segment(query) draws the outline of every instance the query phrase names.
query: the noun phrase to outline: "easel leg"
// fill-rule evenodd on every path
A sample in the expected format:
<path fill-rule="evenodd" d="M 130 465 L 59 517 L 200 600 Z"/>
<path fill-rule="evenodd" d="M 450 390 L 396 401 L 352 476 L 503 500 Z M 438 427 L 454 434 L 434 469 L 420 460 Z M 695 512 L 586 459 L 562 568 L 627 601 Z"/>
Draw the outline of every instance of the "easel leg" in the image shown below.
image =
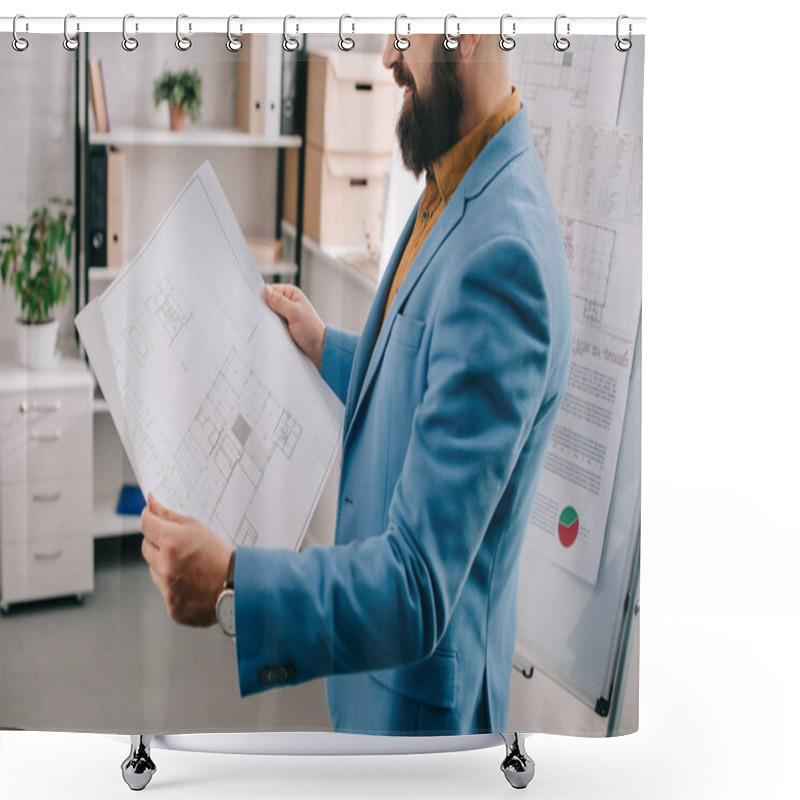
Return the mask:
<path fill-rule="evenodd" d="M 132 790 L 137 791 L 144 789 L 149 783 L 156 770 L 156 766 L 150 756 L 150 745 L 154 735 L 130 735 L 131 743 L 131 749 L 129 755 L 121 765 L 123 779 Z"/>
<path fill-rule="evenodd" d="M 533 760 L 527 754 L 524 747 L 524 737 L 517 733 L 502 733 L 506 746 L 506 757 L 501 765 L 501 769 L 510 785 L 514 788 L 521 789 L 525 788 L 534 777 L 535 767 Z"/>

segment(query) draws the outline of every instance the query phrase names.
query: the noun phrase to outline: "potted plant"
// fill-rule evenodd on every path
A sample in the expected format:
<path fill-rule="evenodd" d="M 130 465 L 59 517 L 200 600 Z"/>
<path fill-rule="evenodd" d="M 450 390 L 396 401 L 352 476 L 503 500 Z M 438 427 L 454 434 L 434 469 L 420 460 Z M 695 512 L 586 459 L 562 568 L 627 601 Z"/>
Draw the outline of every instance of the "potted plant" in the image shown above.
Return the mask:
<path fill-rule="evenodd" d="M 15 296 L 19 300 L 22 314 L 17 320 L 17 335 L 19 358 L 23 366 L 35 369 L 47 368 L 54 361 L 58 331 L 58 321 L 52 314 L 53 310 L 65 302 L 71 283 L 70 275 L 64 267 L 70 262 L 75 231 L 75 217 L 70 199 L 52 198 L 49 202 L 32 212 L 27 226 L 6 224 L 0 243 L 0 265 L 3 284 L 10 283 Z"/>
<path fill-rule="evenodd" d="M 176 73 L 166 71 L 155 81 L 153 95 L 156 108 L 163 101 L 168 101 L 170 112 L 170 130 L 181 131 L 185 128 L 185 117 L 187 113 L 193 122 L 197 122 L 202 101 L 202 81 L 196 70 L 184 70 Z"/>

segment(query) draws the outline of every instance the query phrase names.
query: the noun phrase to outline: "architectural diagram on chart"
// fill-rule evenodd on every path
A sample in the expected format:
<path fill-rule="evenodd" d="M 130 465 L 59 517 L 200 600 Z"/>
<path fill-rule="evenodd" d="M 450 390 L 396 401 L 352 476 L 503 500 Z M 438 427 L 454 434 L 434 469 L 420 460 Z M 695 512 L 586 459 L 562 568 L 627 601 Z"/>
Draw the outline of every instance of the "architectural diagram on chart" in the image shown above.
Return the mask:
<path fill-rule="evenodd" d="M 588 582 L 596 582 L 621 439 L 628 386 L 641 305 L 642 142 L 641 126 L 621 127 L 619 121 L 625 63 L 607 37 L 582 37 L 563 53 L 554 51 L 552 37 L 532 36 L 520 40 L 510 60 L 512 78 L 527 109 L 531 132 L 562 230 L 573 302 L 573 347 L 568 384 L 544 462 L 525 545 Z"/>
<path fill-rule="evenodd" d="M 141 252 L 101 296 L 83 310 L 75 321 L 141 489 L 154 494 L 163 505 L 201 520 L 234 545 L 298 547 L 338 451 L 344 408 L 310 362 L 297 350 L 281 320 L 262 301 L 263 282 L 232 211 L 208 162 L 190 180 Z"/>

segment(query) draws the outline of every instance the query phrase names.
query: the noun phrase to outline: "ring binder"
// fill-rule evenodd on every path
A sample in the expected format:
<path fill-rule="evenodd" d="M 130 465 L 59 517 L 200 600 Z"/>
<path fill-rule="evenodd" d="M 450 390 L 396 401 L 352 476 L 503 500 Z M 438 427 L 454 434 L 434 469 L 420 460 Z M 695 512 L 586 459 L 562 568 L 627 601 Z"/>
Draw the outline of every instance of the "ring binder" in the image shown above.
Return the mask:
<path fill-rule="evenodd" d="M 70 52 L 74 52 L 79 46 L 79 40 L 75 37 L 70 35 L 68 31 L 68 23 L 71 18 L 73 19 L 77 18 L 75 14 L 66 14 L 64 21 L 64 40 L 63 45 L 64 49 Z M 77 30 L 79 30 L 79 22 L 77 25 Z"/>
<path fill-rule="evenodd" d="M 444 37 L 443 45 L 446 50 L 452 51 L 458 48 L 459 44 L 457 37 L 460 33 L 460 22 L 456 21 L 456 37 L 451 36 L 448 30 L 448 24 L 450 19 L 457 19 L 456 14 L 449 14 L 445 17 L 444 26 Z"/>
<path fill-rule="evenodd" d="M 507 52 L 513 50 L 516 45 L 516 42 L 514 38 L 505 33 L 504 28 L 505 19 L 512 19 L 512 14 L 504 14 L 500 20 L 500 39 L 499 44 L 500 48 Z M 516 34 L 516 23 L 512 21 L 512 33 Z"/>
<path fill-rule="evenodd" d="M 395 17 L 395 38 L 394 47 L 399 51 L 406 51 L 410 46 L 410 39 L 400 36 L 398 30 L 399 19 L 407 19 L 406 15 L 401 14 Z M 410 24 L 407 22 L 408 33 L 410 34 Z"/>
<path fill-rule="evenodd" d="M 126 29 L 128 19 L 135 19 L 134 15 L 128 14 L 123 17 L 122 31 L 123 39 L 121 44 L 122 48 L 128 52 L 131 52 L 137 49 L 138 45 L 138 41 L 136 38 L 128 36 Z M 136 25 L 136 30 L 138 30 L 138 25 Z"/>
<path fill-rule="evenodd" d="M 554 26 L 554 35 L 555 37 L 553 46 L 557 51 L 562 52 L 566 51 L 570 46 L 570 40 L 564 36 L 560 36 L 558 28 L 560 20 L 568 18 L 564 14 L 560 14 L 555 17 Z M 570 31 L 570 24 L 568 20 L 566 27 L 566 34 L 569 35 Z"/>
<path fill-rule="evenodd" d="M 182 52 L 188 51 L 192 45 L 192 40 L 180 33 L 180 21 L 184 18 L 188 18 L 188 14 L 179 14 L 176 20 L 176 40 L 175 45 L 178 50 Z M 189 24 L 189 30 L 191 33 L 191 21 Z"/>
<path fill-rule="evenodd" d="M 28 40 L 19 36 L 17 32 L 17 22 L 21 19 L 25 19 L 24 15 L 19 14 L 14 17 L 13 21 L 12 34 L 13 32 L 12 47 L 18 52 L 23 52 L 28 48 L 29 44 Z"/>
<path fill-rule="evenodd" d="M 355 47 L 355 41 L 350 37 L 343 37 L 343 24 L 345 19 L 353 19 L 349 14 L 345 14 L 340 17 L 339 24 L 339 40 L 338 45 L 341 50 L 347 52 L 351 50 Z M 355 29 L 355 24 L 351 24 L 353 33 Z"/>
<path fill-rule="evenodd" d="M 228 17 L 227 32 L 228 39 L 226 43 L 227 49 L 231 52 L 237 52 L 241 49 L 243 44 L 241 40 L 233 36 L 231 32 L 231 21 L 240 18 L 236 15 L 232 15 Z"/>

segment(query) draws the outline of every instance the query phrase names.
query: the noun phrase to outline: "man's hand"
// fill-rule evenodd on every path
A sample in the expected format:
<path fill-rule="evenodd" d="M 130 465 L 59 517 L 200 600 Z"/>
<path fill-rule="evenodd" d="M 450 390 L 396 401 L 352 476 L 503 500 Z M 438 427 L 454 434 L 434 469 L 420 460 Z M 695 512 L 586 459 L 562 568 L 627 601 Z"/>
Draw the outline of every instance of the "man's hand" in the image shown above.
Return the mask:
<path fill-rule="evenodd" d="M 151 578 L 163 597 L 169 616 L 179 623 L 201 627 L 208 627 L 216 622 L 216 601 L 226 581 L 231 549 L 216 533 L 193 518 L 181 515 L 163 507 L 149 494 L 148 503 L 141 515 L 143 533 L 142 554 L 150 569 Z"/>
<path fill-rule="evenodd" d="M 266 304 L 286 321 L 291 336 L 298 347 L 314 364 L 317 370 L 321 369 L 322 354 L 326 330 L 325 326 L 308 299 L 298 287 L 290 284 L 266 284 L 263 292 Z"/>

